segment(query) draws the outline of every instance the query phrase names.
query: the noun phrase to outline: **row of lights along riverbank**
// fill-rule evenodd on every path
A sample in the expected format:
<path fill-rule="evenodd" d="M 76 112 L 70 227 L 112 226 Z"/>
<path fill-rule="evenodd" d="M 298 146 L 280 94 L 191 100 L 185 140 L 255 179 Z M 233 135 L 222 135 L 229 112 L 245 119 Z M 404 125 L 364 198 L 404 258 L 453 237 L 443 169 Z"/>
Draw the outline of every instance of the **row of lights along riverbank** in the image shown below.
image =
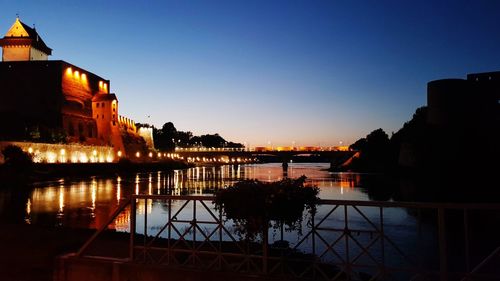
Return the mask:
<path fill-rule="evenodd" d="M 57 150 L 42 150 L 30 147 L 26 150 L 32 157 L 35 163 L 92 163 L 110 163 L 125 156 L 120 150 L 115 154 L 111 151 L 100 151 L 96 149 L 89 151 L 82 151 L 77 149 L 73 150 L 70 148 L 65 148 Z M 183 160 L 184 158 L 174 153 L 154 153 L 150 152 L 147 156 L 150 160 L 169 159 Z M 135 153 L 135 159 L 142 159 L 143 156 L 139 151 Z"/>
<path fill-rule="evenodd" d="M 34 162 L 61 163 L 109 163 L 114 162 L 115 158 L 113 154 L 108 152 L 99 152 L 95 149 L 90 153 L 83 152 L 77 150 L 73 151 L 69 151 L 66 149 L 61 149 L 58 151 L 54 151 L 50 150 L 42 153 L 40 150 L 35 150 L 30 146 L 27 151 L 33 156 Z M 183 157 L 175 153 L 149 152 L 146 157 L 152 160 L 168 159 L 175 160 L 185 160 L 190 163 L 247 163 L 254 162 L 258 159 L 251 158 L 233 157 L 231 158 L 226 156 L 217 158 L 215 157 Z M 142 159 L 143 155 L 138 150 L 135 154 L 135 159 Z M 118 159 L 123 157 L 123 153 L 119 150 L 116 154 Z"/>

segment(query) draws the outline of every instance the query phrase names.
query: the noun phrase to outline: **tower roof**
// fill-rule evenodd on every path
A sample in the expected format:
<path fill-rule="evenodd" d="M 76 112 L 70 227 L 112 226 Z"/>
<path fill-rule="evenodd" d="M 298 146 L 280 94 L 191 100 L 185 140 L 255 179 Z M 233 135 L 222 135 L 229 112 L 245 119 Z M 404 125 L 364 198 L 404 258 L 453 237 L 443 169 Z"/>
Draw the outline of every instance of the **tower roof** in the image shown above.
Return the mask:
<path fill-rule="evenodd" d="M 115 94 L 95 94 L 92 100 L 94 102 L 106 101 L 110 101 L 117 100 L 117 98 Z"/>
<path fill-rule="evenodd" d="M 42 39 L 37 32 L 35 28 L 32 28 L 20 21 L 18 17 L 14 23 L 2 39 L 0 39 L 0 46 L 30 45 L 39 50 L 47 54 L 47 55 L 51 55 L 52 49 L 48 47 Z"/>

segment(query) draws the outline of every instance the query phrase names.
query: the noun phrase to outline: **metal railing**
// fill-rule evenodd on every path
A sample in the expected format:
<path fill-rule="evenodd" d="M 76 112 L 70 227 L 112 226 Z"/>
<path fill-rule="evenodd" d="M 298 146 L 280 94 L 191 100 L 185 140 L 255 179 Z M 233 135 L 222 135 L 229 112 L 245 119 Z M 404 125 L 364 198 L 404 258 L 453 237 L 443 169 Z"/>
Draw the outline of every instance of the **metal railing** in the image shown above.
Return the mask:
<path fill-rule="evenodd" d="M 500 223 L 500 204 L 407 203 L 403 202 L 350 201 L 338 200 L 321 200 L 317 213 L 303 223 L 303 234 L 284 232 L 284 228 L 271 229 L 262 235 L 259 242 L 247 242 L 233 232 L 232 221 L 227 221 L 222 212 L 214 208 L 213 197 L 199 196 L 133 195 L 122 203 L 109 219 L 82 247 L 77 253 L 78 257 L 113 259 L 118 258 L 113 250 L 105 255 L 94 249 L 102 249 L 98 241 L 100 236 L 104 236 L 120 214 L 127 213 L 129 224 L 127 237 L 128 252 L 120 257 L 129 262 L 220 271 L 226 271 L 319 280 L 495 280 L 499 278 L 500 270 L 494 266 L 500 256 L 500 239 L 493 231 L 486 236 L 482 229 L 497 230 L 483 223 Z M 150 213 L 153 203 L 161 205 L 163 218 Z M 289 245 L 283 244 L 284 237 L 293 243 Z"/>

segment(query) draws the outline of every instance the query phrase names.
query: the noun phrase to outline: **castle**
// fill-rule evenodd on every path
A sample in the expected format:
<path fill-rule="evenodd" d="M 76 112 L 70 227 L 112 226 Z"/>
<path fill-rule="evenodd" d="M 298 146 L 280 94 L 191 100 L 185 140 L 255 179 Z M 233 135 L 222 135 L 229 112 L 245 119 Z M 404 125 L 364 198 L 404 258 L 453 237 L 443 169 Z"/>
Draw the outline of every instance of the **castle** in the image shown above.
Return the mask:
<path fill-rule="evenodd" d="M 2 61 L 0 65 L 0 79 L 1 91 L 0 116 L 3 120 L 0 124 L 0 140 L 15 141 L 24 141 L 52 143 L 75 143 L 86 145 L 112 147 L 115 154 L 119 156 L 132 155 L 145 150 L 145 141 L 139 134 L 134 122 L 130 119 L 119 115 L 117 96 L 110 92 L 110 81 L 85 69 L 61 60 L 47 60 L 52 53 L 52 49 L 47 46 L 35 29 L 28 26 L 16 18 L 14 23 L 0 42 L 2 49 Z"/>

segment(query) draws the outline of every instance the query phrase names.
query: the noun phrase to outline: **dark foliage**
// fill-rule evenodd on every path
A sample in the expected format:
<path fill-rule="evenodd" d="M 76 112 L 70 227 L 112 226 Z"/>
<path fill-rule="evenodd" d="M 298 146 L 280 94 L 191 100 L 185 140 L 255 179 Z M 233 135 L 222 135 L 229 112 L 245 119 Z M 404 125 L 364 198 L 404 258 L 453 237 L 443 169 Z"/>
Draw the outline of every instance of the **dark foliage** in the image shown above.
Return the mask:
<path fill-rule="evenodd" d="M 355 150 L 359 150 L 360 154 L 359 158 L 353 160 L 350 169 L 366 172 L 378 172 L 385 171 L 391 164 L 391 158 L 389 153 L 390 143 L 388 135 L 380 128 L 370 133 L 370 134 L 354 143 L 350 148 Z"/>
<path fill-rule="evenodd" d="M 10 171 L 17 173 L 31 173 L 33 170 L 33 163 L 32 158 L 30 154 L 23 151 L 20 147 L 12 145 L 7 145 L 2 151 L 4 158 L 4 168 Z"/>
<path fill-rule="evenodd" d="M 315 213 L 318 200 L 319 187 L 313 186 L 303 186 L 307 177 L 303 176 L 296 179 L 285 179 L 275 182 L 267 183 L 256 180 L 247 180 L 241 181 L 226 189 L 223 189 L 216 193 L 216 197 L 215 201 L 216 207 L 223 210 L 227 219 L 233 220 L 235 224 L 237 233 L 247 239 L 253 239 L 271 226 L 276 228 L 282 224 L 286 226 L 288 230 L 300 230 L 303 216 L 304 208 L 311 214 Z"/>
<path fill-rule="evenodd" d="M 167 122 L 159 129 L 156 128 L 147 124 L 139 124 L 143 127 L 153 127 L 153 137 L 155 141 L 155 147 L 160 150 L 165 151 L 174 151 L 176 147 L 211 147 L 218 148 L 227 147 L 240 148 L 244 146 L 240 143 L 228 142 L 218 134 L 209 134 L 198 136 L 194 136 L 192 132 L 188 131 L 181 131 L 177 130 L 172 122 Z"/>

